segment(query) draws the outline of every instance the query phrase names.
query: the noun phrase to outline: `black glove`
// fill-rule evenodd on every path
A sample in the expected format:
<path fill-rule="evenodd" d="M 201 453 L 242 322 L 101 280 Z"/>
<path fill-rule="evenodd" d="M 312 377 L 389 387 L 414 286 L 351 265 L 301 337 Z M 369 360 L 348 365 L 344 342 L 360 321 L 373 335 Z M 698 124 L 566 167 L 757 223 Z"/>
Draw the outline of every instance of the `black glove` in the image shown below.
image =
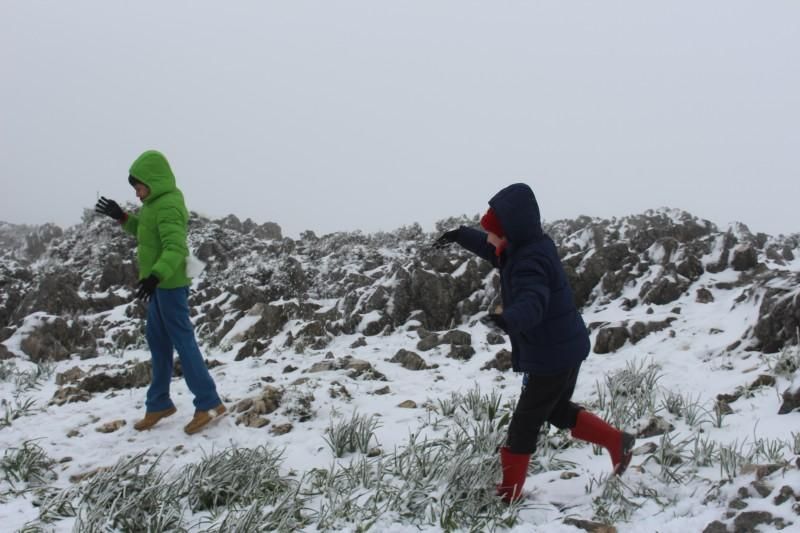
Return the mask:
<path fill-rule="evenodd" d="M 157 276 L 151 273 L 147 278 L 140 280 L 138 284 L 138 288 L 136 298 L 140 299 L 145 302 L 149 300 L 156 288 L 159 282 L 159 280 Z"/>
<path fill-rule="evenodd" d="M 505 320 L 501 314 L 491 313 L 481 319 L 482 323 L 490 327 L 498 328 L 507 333 L 507 325 Z"/>
<path fill-rule="evenodd" d="M 102 197 L 98 201 L 95 207 L 96 212 L 110 217 L 118 221 L 122 221 L 125 217 L 125 213 L 115 201 Z"/>
<path fill-rule="evenodd" d="M 433 247 L 437 249 L 442 249 L 447 247 L 452 243 L 456 241 L 460 229 L 455 229 L 446 232 L 443 234 L 434 242 Z"/>

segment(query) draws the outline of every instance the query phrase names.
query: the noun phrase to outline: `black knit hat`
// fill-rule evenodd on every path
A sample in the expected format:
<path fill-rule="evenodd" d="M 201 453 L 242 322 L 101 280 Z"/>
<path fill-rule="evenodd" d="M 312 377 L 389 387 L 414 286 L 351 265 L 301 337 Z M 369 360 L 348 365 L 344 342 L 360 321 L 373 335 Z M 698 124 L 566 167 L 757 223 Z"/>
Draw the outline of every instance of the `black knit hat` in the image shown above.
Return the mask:
<path fill-rule="evenodd" d="M 131 186 L 135 186 L 137 183 L 144 184 L 141 181 L 132 175 L 129 175 L 128 181 Z"/>

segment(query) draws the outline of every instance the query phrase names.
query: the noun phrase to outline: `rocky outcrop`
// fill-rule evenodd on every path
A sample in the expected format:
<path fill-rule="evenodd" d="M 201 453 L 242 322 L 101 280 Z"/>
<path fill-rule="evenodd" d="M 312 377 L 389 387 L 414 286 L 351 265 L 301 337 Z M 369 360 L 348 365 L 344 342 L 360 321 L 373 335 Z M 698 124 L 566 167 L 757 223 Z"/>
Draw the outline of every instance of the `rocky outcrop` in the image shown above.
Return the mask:
<path fill-rule="evenodd" d="M 14 355 L 4 344 L 0 344 L 0 361 L 4 360 L 8 360 L 14 358 Z"/>
<path fill-rule="evenodd" d="M 684 292 L 688 289 L 689 281 L 679 275 L 667 274 L 652 282 L 645 282 L 642 286 L 639 295 L 643 303 L 659 305 L 664 305 L 678 300 Z"/>
<path fill-rule="evenodd" d="M 798 344 L 800 332 L 800 289 L 797 288 L 800 283 L 800 275 L 796 274 L 794 276 L 774 278 L 771 282 L 774 286 L 767 288 L 760 305 L 758 320 L 753 330 L 756 341 L 756 348 L 768 353 L 773 353 L 778 351 L 788 344 Z"/>
<path fill-rule="evenodd" d="M 649 335 L 655 332 L 661 331 L 669 327 L 677 318 L 675 317 L 670 317 L 659 321 L 636 321 L 629 325 L 627 321 L 612 325 L 591 324 L 592 329 L 599 327 L 597 335 L 595 339 L 593 352 L 599 354 L 606 354 L 615 352 L 623 346 L 629 341 L 634 345 Z"/>
<path fill-rule="evenodd" d="M 91 398 L 93 394 L 106 392 L 110 390 L 121 390 L 148 386 L 151 380 L 151 364 L 148 360 L 110 367 L 106 366 L 93 366 L 87 372 L 76 366 L 56 375 L 56 383 L 59 387 L 50 403 L 58 405 L 69 403 L 87 401 Z"/>
<path fill-rule="evenodd" d="M 88 330 L 86 324 L 77 320 L 66 320 L 60 317 L 43 317 L 42 321 L 28 334 L 23 338 L 20 344 L 21 349 L 33 362 L 58 361 L 66 359 L 75 354 L 85 357 L 96 356 L 96 340 Z"/>
<path fill-rule="evenodd" d="M 31 291 L 24 296 L 13 316 L 14 320 L 19 320 L 35 312 L 43 312 L 53 315 L 81 314 L 91 309 L 91 302 L 79 295 L 78 291 L 82 281 L 80 273 L 73 270 L 57 269 L 44 275 Z"/>
<path fill-rule="evenodd" d="M 457 246 L 435 251 L 428 246 L 436 235 L 426 234 L 418 224 L 370 236 L 358 232 L 317 235 L 307 231 L 297 240 L 285 238 L 275 223 L 258 224 L 232 215 L 213 221 L 191 213 L 189 243 L 195 255 L 207 263 L 190 296 L 191 313 L 201 342 L 235 348 L 239 359 L 260 355 L 279 337 L 282 347 L 292 347 L 298 352 L 325 350 L 335 336 L 350 333 L 373 338 L 410 325 L 429 332 L 416 347 L 421 352 L 449 343 L 449 356 L 466 360 L 475 348 L 442 338 L 443 333 L 465 323 L 499 303 L 499 279 L 489 264 Z M 667 305 L 696 292 L 698 301 L 711 302 L 716 285 L 744 286 L 761 282 L 780 261 L 785 268 L 800 246 L 800 238 L 754 235 L 740 224 L 723 233 L 706 221 L 677 210 L 659 210 L 620 219 L 603 220 L 584 217 L 545 225 L 545 231 L 555 239 L 578 305 L 613 304 L 628 310 L 640 305 Z M 32 312 L 44 312 L 65 320 L 126 306 L 114 315 L 125 315 L 126 325 L 96 315 L 85 328 L 101 339 L 100 348 L 141 345 L 145 307 L 131 304 L 131 291 L 136 282 L 135 241 L 104 218 L 89 215 L 80 225 L 69 229 L 0 227 L 0 303 L 0 340 L 9 337 Z M 794 318 L 774 286 L 765 284 L 760 323 L 752 332 L 758 346 L 776 349 L 791 341 Z M 643 334 L 639 327 L 626 333 L 600 332 L 596 343 L 602 353 L 618 349 L 621 339 L 635 341 Z M 33 358 L 60 358 L 75 348 L 43 339 Z M 741 272 L 739 281 L 703 281 L 706 274 L 728 269 Z M 439 228 L 458 223 L 475 224 L 474 219 L 443 220 Z M 91 352 L 91 342 L 76 348 L 84 356 Z M 504 343 L 502 336 L 493 336 L 488 343 Z"/>
<path fill-rule="evenodd" d="M 512 369 L 512 355 L 510 351 L 503 349 L 496 354 L 494 358 L 486 363 L 481 369 L 484 370 L 495 369 L 501 371 L 506 371 Z"/>
<path fill-rule="evenodd" d="M 630 336 L 628 329 L 623 325 L 619 326 L 607 326 L 599 330 L 595 339 L 593 352 L 597 354 L 606 354 L 614 352 L 623 346 Z"/>
<path fill-rule="evenodd" d="M 782 403 L 777 414 L 787 414 L 792 412 L 799 408 L 800 408 L 800 384 L 785 390 L 782 395 Z"/>
<path fill-rule="evenodd" d="M 402 349 L 400 349 L 390 361 L 391 362 L 400 364 L 404 368 L 411 370 L 423 370 L 429 367 L 423 358 L 414 352 Z"/>
<path fill-rule="evenodd" d="M 738 247 L 733 250 L 733 256 L 731 261 L 731 265 L 735 271 L 745 271 L 750 270 L 756 267 L 758 263 L 758 253 L 755 247 L 749 243 Z"/>

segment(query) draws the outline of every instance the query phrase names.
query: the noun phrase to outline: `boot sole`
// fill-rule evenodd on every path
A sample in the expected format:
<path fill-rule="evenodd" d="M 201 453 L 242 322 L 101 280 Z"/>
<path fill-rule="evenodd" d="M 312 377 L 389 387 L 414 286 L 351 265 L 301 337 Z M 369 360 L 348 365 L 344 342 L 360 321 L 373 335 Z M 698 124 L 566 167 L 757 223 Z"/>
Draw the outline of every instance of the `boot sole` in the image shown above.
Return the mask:
<path fill-rule="evenodd" d="M 621 462 L 614 467 L 614 475 L 620 476 L 625 472 L 631 461 L 633 449 L 635 445 L 635 436 L 623 432 L 622 439 L 622 447 Z"/>
<path fill-rule="evenodd" d="M 228 413 L 227 408 L 225 411 L 211 418 L 204 424 L 196 428 L 190 430 L 185 427 L 184 430 L 186 434 L 191 435 L 197 434 L 215 422 L 227 415 Z"/>
<path fill-rule="evenodd" d="M 153 423 L 148 425 L 144 427 L 137 427 L 138 422 L 134 425 L 134 429 L 138 431 L 144 431 L 148 430 L 152 428 L 159 422 L 165 418 L 169 417 L 177 412 L 177 408 L 174 407 L 166 413 L 160 416 Z"/>

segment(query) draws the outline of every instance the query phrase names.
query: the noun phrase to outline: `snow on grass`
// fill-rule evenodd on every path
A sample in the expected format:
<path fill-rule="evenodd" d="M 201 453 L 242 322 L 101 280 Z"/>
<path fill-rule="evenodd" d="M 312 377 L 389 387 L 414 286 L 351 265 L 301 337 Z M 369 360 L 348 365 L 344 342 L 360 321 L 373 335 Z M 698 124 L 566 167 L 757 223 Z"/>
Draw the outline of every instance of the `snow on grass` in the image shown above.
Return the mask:
<path fill-rule="evenodd" d="M 354 498 L 351 519 L 359 521 L 369 504 L 386 511 L 370 518 L 373 531 L 445 531 L 458 516 L 444 515 L 489 497 L 500 470 L 493 450 L 473 453 L 470 460 L 494 461 L 479 485 L 483 492 L 449 505 L 446 475 L 429 483 L 420 481 L 420 498 L 436 497 L 419 507 L 434 515 L 412 518 L 400 512 L 410 493 L 396 494 L 391 487 L 407 487 L 410 478 L 388 469 L 407 450 L 425 450 L 419 443 L 458 438 L 458 423 L 474 433 L 484 423 L 471 417 L 467 397 L 496 395 L 501 410 L 486 438 L 503 434 L 500 420 L 519 394 L 520 378 L 512 373 L 480 370 L 505 345 L 491 346 L 485 340 L 488 329 L 479 323 L 458 326 L 472 335 L 476 355 L 468 362 L 447 358 L 447 345 L 420 354 L 431 368 L 414 372 L 388 361 L 399 349 L 416 350 L 417 332 L 400 329 L 387 336 L 368 337 L 366 346 L 349 348 L 360 335 L 340 335 L 324 350 L 299 353 L 276 340 L 263 356 L 235 362 L 236 351 L 206 350 L 203 355 L 225 364 L 210 370 L 231 413 L 198 435 L 186 436 L 181 429 L 194 412 L 192 397 L 182 379 L 173 380 L 172 397 L 179 411 L 149 431 L 136 432 L 131 425 L 144 413 L 145 388 L 97 393 L 88 402 L 47 405 L 58 388 L 52 376 L 76 366 L 83 368 L 149 359 L 147 350 L 128 350 L 121 356 L 107 355 L 84 361 L 75 359 L 55 364 L 50 375 L 21 392 L 13 373 L 32 372 L 36 365 L 19 361 L 3 363 L 6 376 L 0 383 L 3 407 L 30 398 L 36 406 L 0 429 L 0 448 L 11 451 L 33 441 L 54 462 L 52 487 L 63 489 L 81 487 L 69 480 L 141 455 L 145 464 L 154 464 L 172 483 L 204 461 L 233 449 L 252 450 L 262 448 L 280 453 L 279 478 L 310 491 L 314 475 L 336 474 L 339 484 L 360 460 L 385 473 L 384 482 L 365 477 L 370 487 L 340 489 Z M 638 454 L 620 483 L 609 478 L 609 455 L 551 428 L 544 436 L 526 484 L 526 498 L 520 507 L 507 511 L 495 509 L 499 527 L 505 515 L 512 531 L 576 531 L 562 521 L 568 516 L 609 520 L 621 531 L 701 531 L 711 521 L 720 519 L 739 487 L 748 486 L 755 475 L 734 469 L 732 477 L 717 458 L 704 466 L 691 463 L 700 438 L 716 449 L 736 450 L 760 463 L 768 463 L 765 451 L 773 447 L 788 462 L 798 453 L 796 414 L 778 415 L 779 393 L 790 384 L 790 377 L 779 377 L 775 386 L 754 389 L 731 404 L 733 412 L 715 423 L 714 408 L 717 394 L 731 393 L 754 382 L 775 361 L 758 353 L 727 349 L 757 317 L 757 307 L 736 302 L 741 291 L 713 288 L 726 274 L 705 274 L 700 281 L 713 290 L 715 301 L 701 305 L 688 296 L 679 301 L 680 313 L 672 313 L 677 304 L 625 311 L 612 304 L 586 309 L 586 322 L 675 319 L 668 328 L 608 355 L 591 355 L 583 366 L 573 399 L 597 410 L 608 378 L 626 370 L 653 368 L 658 377 L 652 391 L 655 410 L 676 428 L 667 435 L 640 439 L 637 444 L 673 445 L 685 463 L 673 466 L 658 464 L 659 452 Z M 0 477 L 0 523 L 11 532 L 39 519 L 41 498 L 34 490 L 17 491 L 8 480 Z M 236 424 L 235 404 L 258 394 L 266 383 L 286 389 L 284 405 L 268 417 L 271 423 L 259 430 Z M 360 452 L 337 455 L 330 444 L 331 430 L 356 416 L 374 421 L 368 445 L 381 454 L 370 459 Z M 311 518 L 301 527 L 355 531 L 368 522 L 350 522 L 327 505 L 346 503 L 323 491 L 311 494 L 303 501 Z M 345 370 L 307 373 L 312 364 L 326 360 L 328 351 L 338 358 L 348 355 L 370 362 L 387 380 L 350 379 Z M 800 474 L 794 468 L 768 479 L 777 488 L 769 498 L 749 498 L 747 510 L 766 510 L 788 523 L 798 521 L 791 502 L 775 505 L 772 500 L 781 484 L 800 488 Z M 195 531 L 220 526 L 221 515 L 187 508 L 188 495 L 181 502 L 183 524 Z M 281 506 L 276 503 L 253 507 L 242 499 L 239 514 L 226 516 L 243 524 Z M 291 411 L 292 403 L 312 395 L 310 419 L 301 423 Z M 684 413 L 670 414 L 664 406 L 669 396 L 684 399 Z M 79 518 L 70 517 L 47 524 L 56 531 L 70 531 Z M 442 406 L 455 400 L 464 406 L 456 418 L 442 414 Z M 113 433 L 99 433 L 98 427 L 116 419 L 127 423 Z M 269 429 L 291 422 L 293 430 L 277 436 Z M 373 500 L 376 490 L 385 492 L 386 501 Z M 253 325 L 240 322 L 229 335 Z M 416 408 L 399 407 L 407 399 L 416 403 Z M 362 326 L 380 317 L 366 314 Z"/>

